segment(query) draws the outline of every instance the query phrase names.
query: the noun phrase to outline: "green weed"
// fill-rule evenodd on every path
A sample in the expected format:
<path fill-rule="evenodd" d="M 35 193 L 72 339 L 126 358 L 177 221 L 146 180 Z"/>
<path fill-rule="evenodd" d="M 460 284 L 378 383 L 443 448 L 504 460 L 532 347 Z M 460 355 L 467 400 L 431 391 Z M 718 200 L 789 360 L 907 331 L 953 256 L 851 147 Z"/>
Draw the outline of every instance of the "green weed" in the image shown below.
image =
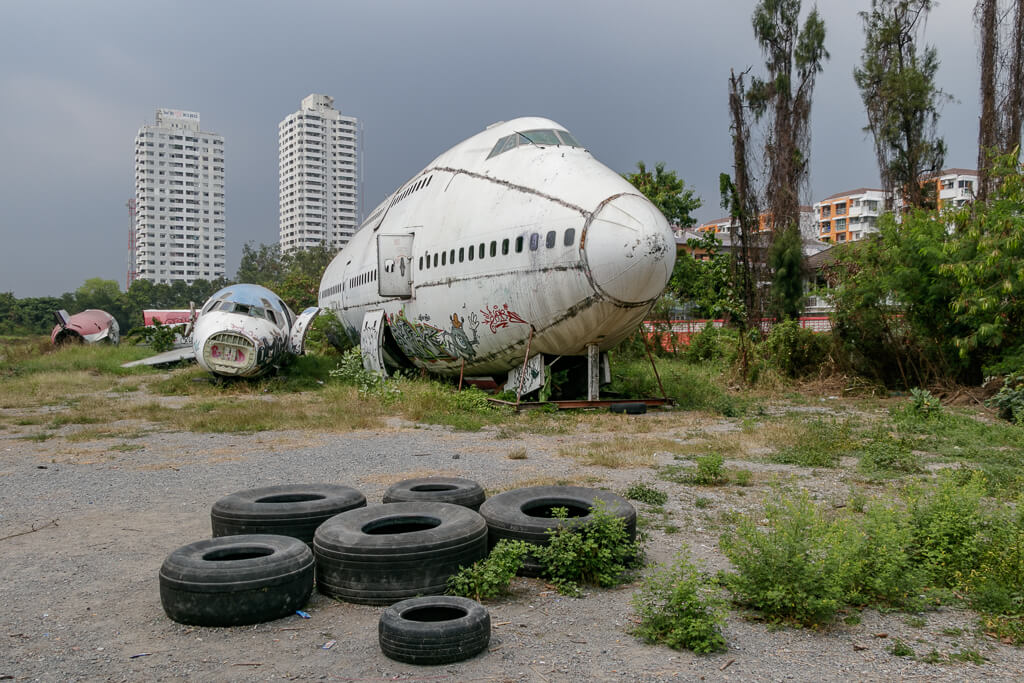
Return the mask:
<path fill-rule="evenodd" d="M 709 653 L 727 650 L 722 628 L 724 623 L 724 601 L 718 596 L 715 588 L 707 585 L 701 578 L 685 549 L 677 557 L 670 567 L 659 565 L 654 572 L 645 578 L 640 588 L 631 599 L 641 621 L 632 631 L 648 643 L 663 643 L 674 649 L 687 649 L 699 653 Z"/>
<path fill-rule="evenodd" d="M 477 601 L 497 598 L 508 593 L 510 582 L 520 568 L 524 557 L 530 552 L 532 546 L 524 541 L 501 539 L 492 549 L 487 557 L 449 577 L 446 590 L 449 594 L 472 598 Z"/>
<path fill-rule="evenodd" d="M 668 499 L 668 494 L 661 491 L 642 482 L 636 482 L 626 489 L 624 496 L 631 500 L 635 500 L 652 505 L 663 505 Z"/>

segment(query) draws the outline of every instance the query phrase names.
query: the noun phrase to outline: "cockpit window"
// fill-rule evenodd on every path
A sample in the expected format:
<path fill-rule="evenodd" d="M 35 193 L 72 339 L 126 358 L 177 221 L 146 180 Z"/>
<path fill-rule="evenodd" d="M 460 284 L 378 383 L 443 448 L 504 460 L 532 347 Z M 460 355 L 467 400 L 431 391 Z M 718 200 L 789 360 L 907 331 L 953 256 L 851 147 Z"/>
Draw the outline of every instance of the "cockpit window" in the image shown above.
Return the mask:
<path fill-rule="evenodd" d="M 582 147 L 571 134 L 563 130 L 545 129 L 532 130 L 514 133 L 498 140 L 489 154 L 488 159 L 520 146 L 533 144 L 540 145 L 562 145 L 574 147 Z"/>

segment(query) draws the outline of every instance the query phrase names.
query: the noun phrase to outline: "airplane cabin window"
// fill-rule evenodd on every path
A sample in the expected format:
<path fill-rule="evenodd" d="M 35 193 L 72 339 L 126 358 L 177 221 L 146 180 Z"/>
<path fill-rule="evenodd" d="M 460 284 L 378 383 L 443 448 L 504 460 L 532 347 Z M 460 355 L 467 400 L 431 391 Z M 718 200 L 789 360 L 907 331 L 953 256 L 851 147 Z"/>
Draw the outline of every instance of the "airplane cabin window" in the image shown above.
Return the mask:
<path fill-rule="evenodd" d="M 438 266 L 438 255 L 436 252 L 433 256 L 433 266 L 436 267 Z"/>
<path fill-rule="evenodd" d="M 447 252 L 442 252 L 441 255 L 441 264 L 442 266 L 446 265 L 446 262 Z"/>
<path fill-rule="evenodd" d="M 478 258 L 482 260 L 485 256 L 485 243 L 480 243 L 478 247 Z"/>
<path fill-rule="evenodd" d="M 502 242 L 502 246 L 501 251 L 502 255 L 507 255 L 509 252 L 509 239 L 505 238 Z"/>
<path fill-rule="evenodd" d="M 423 270 L 423 256 L 420 256 L 419 259 L 419 264 L 418 266 L 419 270 Z"/>
<path fill-rule="evenodd" d="M 465 250 L 463 246 L 459 248 L 458 256 L 458 260 L 461 264 L 464 260 Z"/>
<path fill-rule="evenodd" d="M 549 231 L 546 236 L 546 247 L 550 249 L 554 247 L 556 242 L 556 231 Z"/>
<path fill-rule="evenodd" d="M 493 240 L 490 244 L 490 255 L 493 259 L 497 254 L 497 242 Z"/>
<path fill-rule="evenodd" d="M 539 244 L 539 233 L 531 233 L 529 247 L 531 251 L 537 251 Z"/>
<path fill-rule="evenodd" d="M 515 252 L 520 254 L 523 250 L 524 240 L 523 236 L 517 236 L 515 243 Z"/>
<path fill-rule="evenodd" d="M 455 250 L 451 248 L 449 259 L 449 263 L 454 264 L 455 262 Z"/>
<path fill-rule="evenodd" d="M 572 246 L 574 242 L 575 238 L 575 228 L 570 228 L 565 230 L 563 242 L 564 246 Z"/>

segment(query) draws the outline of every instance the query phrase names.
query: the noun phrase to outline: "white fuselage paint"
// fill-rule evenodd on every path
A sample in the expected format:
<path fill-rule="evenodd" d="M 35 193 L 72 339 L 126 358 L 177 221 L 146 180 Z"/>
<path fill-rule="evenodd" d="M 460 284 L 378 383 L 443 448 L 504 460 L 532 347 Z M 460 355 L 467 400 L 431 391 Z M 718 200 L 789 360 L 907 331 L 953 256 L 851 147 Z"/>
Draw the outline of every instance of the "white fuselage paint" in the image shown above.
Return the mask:
<path fill-rule="evenodd" d="M 524 118 L 495 125 L 445 152 L 383 202 L 326 269 L 321 285 L 320 306 L 333 309 L 356 344 L 364 313 L 382 309 L 394 342 L 405 358 L 390 354 L 391 361 L 408 362 L 440 374 L 497 374 L 522 363 L 528 342 L 531 354 L 584 355 L 590 343 L 607 351 L 636 329 L 669 280 L 675 260 L 674 236 L 663 215 L 625 179 L 593 158 L 585 148 L 564 144 L 524 144 L 489 157 L 496 142 L 516 133 L 566 130 L 549 119 Z M 412 234 L 411 287 L 408 297 L 381 296 L 377 248 L 379 235 Z"/>

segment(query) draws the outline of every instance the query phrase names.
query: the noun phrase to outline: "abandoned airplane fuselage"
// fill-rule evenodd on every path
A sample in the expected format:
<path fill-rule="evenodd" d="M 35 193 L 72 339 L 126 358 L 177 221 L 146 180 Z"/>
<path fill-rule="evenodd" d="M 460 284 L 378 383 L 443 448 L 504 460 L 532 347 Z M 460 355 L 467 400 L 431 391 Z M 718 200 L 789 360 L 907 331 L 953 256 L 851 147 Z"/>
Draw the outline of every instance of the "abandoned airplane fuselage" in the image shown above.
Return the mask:
<path fill-rule="evenodd" d="M 378 206 L 324 272 L 319 305 L 335 310 L 353 341 L 359 341 L 366 366 L 413 364 L 439 374 L 500 374 L 522 364 L 529 345 L 529 355 L 581 356 L 592 346 L 607 351 L 635 330 L 668 282 L 675 260 L 674 236 L 663 214 L 625 179 L 596 160 L 561 125 L 544 118 L 522 118 L 494 125 L 445 152 Z"/>

